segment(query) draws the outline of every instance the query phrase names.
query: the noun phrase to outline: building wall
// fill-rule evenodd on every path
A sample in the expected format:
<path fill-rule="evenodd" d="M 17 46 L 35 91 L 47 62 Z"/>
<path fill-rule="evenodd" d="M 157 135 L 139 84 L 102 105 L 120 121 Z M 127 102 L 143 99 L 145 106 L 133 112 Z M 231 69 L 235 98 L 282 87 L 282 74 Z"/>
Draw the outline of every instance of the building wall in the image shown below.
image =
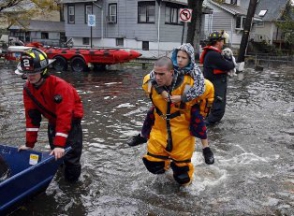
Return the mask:
<path fill-rule="evenodd" d="M 265 22 L 264 21 L 263 26 L 256 26 L 255 24 L 252 30 L 252 33 L 250 38 L 254 39 L 254 41 L 259 42 L 265 41 L 270 44 L 272 44 L 272 43 L 275 38 L 275 34 L 277 30 L 277 29 L 274 23 L 270 22 Z"/>
<path fill-rule="evenodd" d="M 240 45 L 243 31 L 242 30 L 238 30 L 235 28 L 236 24 L 235 16 L 232 14 L 208 2 L 207 3 L 208 6 L 213 9 L 213 14 L 211 14 L 205 15 L 205 27 L 204 31 L 207 38 L 209 34 L 214 31 L 219 31 L 223 30 L 227 32 L 230 36 L 229 40 L 229 44 L 233 47 L 237 47 Z M 240 6 L 246 5 L 249 2 L 246 0 L 246 2 L 240 2 Z"/>
<path fill-rule="evenodd" d="M 103 7 L 103 15 L 101 9 L 94 5 L 93 9 L 96 16 L 96 26 L 92 28 L 92 43 L 94 47 L 116 47 L 116 39 L 121 37 L 124 41 L 124 45 L 122 48 L 136 49 L 141 50 L 142 48 L 142 41 L 149 41 L 149 56 L 152 56 L 161 52 L 165 53 L 171 50 L 176 46 L 180 45 L 183 32 L 183 25 L 175 25 L 165 24 L 165 2 L 161 3 L 160 12 L 160 23 L 158 27 L 159 18 L 158 13 L 159 8 L 157 4 L 155 4 L 155 23 L 138 23 L 138 0 L 105 0 Z M 68 20 L 67 13 L 68 8 L 65 4 L 65 29 L 67 38 L 73 38 L 74 46 L 81 47 L 87 45 L 83 45 L 83 37 L 90 37 L 90 29 L 85 22 L 85 7 L 83 3 L 75 4 L 75 24 L 68 24 Z M 117 3 L 117 23 L 108 23 L 106 18 L 108 15 L 108 5 L 112 3 Z M 158 46 L 158 35 L 160 44 Z M 155 2 L 154 0 L 150 2 Z"/>
<path fill-rule="evenodd" d="M 64 12 L 65 18 L 65 30 L 67 38 L 84 37 L 90 37 L 91 33 L 91 27 L 88 26 L 85 22 L 85 5 L 81 3 L 77 3 L 79 4 L 75 4 L 75 23 L 73 24 L 69 24 L 68 21 L 68 7 L 66 6 L 64 7 L 65 13 Z M 96 15 L 96 26 L 92 27 L 92 37 L 101 37 L 101 24 L 102 26 L 101 19 L 101 9 L 95 6 L 93 8 L 93 14 Z"/>

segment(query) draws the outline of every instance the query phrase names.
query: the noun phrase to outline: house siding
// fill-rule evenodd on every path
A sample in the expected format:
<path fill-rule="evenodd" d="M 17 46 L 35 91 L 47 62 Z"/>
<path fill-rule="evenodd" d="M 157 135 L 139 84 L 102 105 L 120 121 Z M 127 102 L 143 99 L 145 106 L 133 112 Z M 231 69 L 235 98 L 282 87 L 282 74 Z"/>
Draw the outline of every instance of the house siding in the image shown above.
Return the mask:
<path fill-rule="evenodd" d="M 91 27 L 88 26 L 85 22 L 85 4 L 75 4 L 75 23 L 73 24 L 69 24 L 68 21 L 68 8 L 69 7 L 65 6 L 65 29 L 66 35 L 68 38 L 73 37 L 90 37 L 91 31 Z M 100 24 L 101 11 L 100 9 L 94 6 L 93 7 L 93 12 L 96 16 L 96 26 L 92 27 L 92 36 L 95 37 L 101 37 L 101 22 Z"/>
<path fill-rule="evenodd" d="M 142 41 L 149 41 L 149 51 L 152 57 L 163 53 L 166 54 L 167 50 L 171 50 L 176 46 L 180 45 L 183 32 L 183 25 L 177 25 L 165 24 L 165 2 L 161 2 L 160 11 L 160 19 L 159 38 L 160 44 L 158 44 L 158 13 L 159 7 L 155 0 L 150 0 L 150 2 L 155 2 L 155 23 L 138 23 L 138 3 L 142 0 L 106 0 L 103 4 L 103 14 L 101 17 L 101 9 L 94 4 L 93 9 L 96 16 L 96 26 L 92 28 L 92 43 L 94 47 L 116 47 L 116 38 L 124 38 L 124 44 L 121 48 L 142 49 Z M 82 37 L 90 37 L 90 27 L 85 24 L 84 3 L 75 3 L 75 15 L 75 24 L 69 24 L 67 14 L 68 4 L 65 5 L 65 29 L 67 38 L 73 38 L 74 46 L 81 46 L 86 47 L 90 45 L 82 45 Z M 113 3 L 117 4 L 117 23 L 109 23 L 107 20 L 109 4 L 113 4 Z M 179 7 L 185 7 L 184 5 Z"/>
<path fill-rule="evenodd" d="M 226 31 L 229 35 L 230 36 L 229 40 L 229 44 L 233 47 L 237 47 L 240 45 L 243 31 L 235 28 L 236 24 L 236 16 L 235 16 L 227 11 L 220 8 L 212 4 L 207 1 L 204 2 L 209 6 L 209 7 L 213 9 L 213 14 L 207 15 L 205 15 L 205 26 L 204 30 L 206 38 L 207 38 L 210 33 L 214 31 L 218 31 L 222 30 Z M 240 6 L 241 7 L 248 8 L 249 2 L 249 0 L 244 0 L 239 2 Z"/>

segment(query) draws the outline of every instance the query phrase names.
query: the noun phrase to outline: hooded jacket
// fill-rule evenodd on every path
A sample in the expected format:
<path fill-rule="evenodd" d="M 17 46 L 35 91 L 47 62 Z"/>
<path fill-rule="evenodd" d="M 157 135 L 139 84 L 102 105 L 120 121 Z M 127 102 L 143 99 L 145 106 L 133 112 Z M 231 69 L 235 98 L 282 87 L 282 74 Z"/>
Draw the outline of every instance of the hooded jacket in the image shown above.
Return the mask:
<path fill-rule="evenodd" d="M 203 94 L 205 91 L 205 84 L 203 75 L 200 69 L 195 62 L 195 56 L 194 49 L 192 45 L 188 43 L 187 43 L 180 46 L 173 50 L 172 54 L 171 59 L 173 63 L 174 69 L 175 72 L 180 74 L 187 75 L 191 76 L 193 78 L 194 82 L 193 86 L 186 93 L 182 95 L 182 100 L 183 102 L 187 102 L 192 100 Z M 177 63 L 177 54 L 179 50 L 185 51 L 189 56 L 190 60 L 189 64 L 184 68 L 179 68 L 178 64 Z M 153 70 L 150 74 L 152 79 L 154 79 L 154 75 Z"/>
<path fill-rule="evenodd" d="M 182 97 L 183 102 L 191 101 L 201 95 L 205 92 L 205 85 L 204 78 L 202 72 L 198 66 L 195 62 L 195 55 L 193 46 L 189 43 L 187 43 L 180 46 L 173 50 L 171 58 L 174 66 L 174 70 L 179 73 L 182 74 L 188 75 L 192 77 L 194 81 L 194 83 L 190 90 L 185 93 Z M 177 63 L 177 54 L 179 50 L 185 51 L 189 56 L 190 57 L 190 61 L 188 65 L 184 68 L 179 68 L 178 64 Z"/>

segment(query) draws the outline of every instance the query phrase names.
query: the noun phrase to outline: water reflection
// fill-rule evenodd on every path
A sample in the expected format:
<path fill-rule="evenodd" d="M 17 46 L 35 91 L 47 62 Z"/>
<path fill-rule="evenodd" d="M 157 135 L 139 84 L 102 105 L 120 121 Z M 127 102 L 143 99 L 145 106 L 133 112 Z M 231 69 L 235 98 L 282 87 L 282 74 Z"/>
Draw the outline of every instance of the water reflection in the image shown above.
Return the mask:
<path fill-rule="evenodd" d="M 160 176 L 155 176 L 147 172 L 140 158 L 145 152 L 146 145 L 130 148 L 125 144 L 127 139 L 139 131 L 150 103 L 141 89 L 142 78 L 148 72 L 137 68 L 128 68 L 123 70 L 92 73 L 59 73 L 55 74 L 74 84 L 82 97 L 85 110 L 83 125 L 84 136 L 83 171 L 80 182 L 76 185 L 67 185 L 59 172 L 45 194 L 27 204 L 12 215 L 46 215 L 180 215 L 294 215 L 294 188 L 293 145 L 294 141 L 293 122 L 294 95 L 293 84 L 294 76 L 293 69 L 285 67 L 270 70 L 258 71 L 247 69 L 242 76 L 229 80 L 228 104 L 225 116 L 221 123 L 209 129 L 209 140 L 215 153 L 216 163 L 209 167 L 203 161 L 200 144 L 198 145 L 192 160 L 195 165 L 195 177 L 192 185 L 182 188 L 175 183 L 170 172 Z M 1 67 L 0 72 L 0 124 L 1 142 L 13 145 L 24 144 L 24 121 L 21 92 L 23 81 L 7 67 Z M 46 125 L 44 123 L 37 148 L 46 149 L 42 144 L 47 144 Z"/>

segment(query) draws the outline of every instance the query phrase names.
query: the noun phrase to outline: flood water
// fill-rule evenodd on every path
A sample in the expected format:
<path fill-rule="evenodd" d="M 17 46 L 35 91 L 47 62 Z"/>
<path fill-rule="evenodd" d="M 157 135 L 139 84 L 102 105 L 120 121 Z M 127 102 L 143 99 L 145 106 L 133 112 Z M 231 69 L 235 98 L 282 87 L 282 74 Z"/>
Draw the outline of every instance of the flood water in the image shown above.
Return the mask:
<path fill-rule="evenodd" d="M 129 137 L 138 133 L 150 103 L 141 89 L 142 78 L 149 71 L 130 66 L 123 69 L 103 72 L 77 73 L 66 72 L 54 74 L 63 78 L 75 86 L 82 98 L 86 115 L 82 121 L 84 136 L 84 150 L 82 158 L 82 176 L 77 184 L 69 185 L 63 179 L 62 174 L 58 172 L 47 191 L 24 205 L 11 215 L 58 216 L 84 215 L 95 216 L 154 215 L 166 216 L 211 215 L 294 215 L 294 67 L 281 67 L 256 71 L 248 68 L 243 74 L 243 79 L 238 78 L 230 79 L 229 83 L 227 108 L 225 116 L 220 124 L 210 128 L 208 134 L 211 147 L 215 155 L 215 164 L 207 166 L 204 162 L 199 139 L 192 161 L 195 166 L 194 180 L 190 186 L 180 187 L 174 182 L 171 172 L 158 176 L 148 173 L 141 160 L 146 150 L 146 144 L 131 148 L 126 143 Z M 24 81 L 13 73 L 11 66 L 1 64 L 0 73 L 0 142 L 14 147 L 25 143 L 25 131 L 24 112 L 22 100 L 22 86 Z M 46 121 L 43 121 L 36 150 L 48 151 Z"/>

